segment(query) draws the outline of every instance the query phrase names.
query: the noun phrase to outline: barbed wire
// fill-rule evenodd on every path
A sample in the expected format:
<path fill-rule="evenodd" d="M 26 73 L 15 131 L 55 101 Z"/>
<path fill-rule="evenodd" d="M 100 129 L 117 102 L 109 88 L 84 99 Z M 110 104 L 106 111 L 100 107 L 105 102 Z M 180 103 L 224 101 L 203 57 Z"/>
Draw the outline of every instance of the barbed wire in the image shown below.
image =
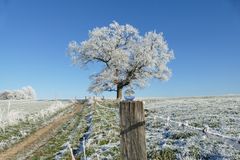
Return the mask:
<path fill-rule="evenodd" d="M 166 121 L 166 125 L 168 128 L 170 123 L 174 123 L 184 128 L 188 128 L 192 130 L 197 131 L 205 135 L 206 135 L 209 139 L 211 135 L 212 136 L 217 137 L 222 139 L 227 143 L 239 149 L 240 149 L 240 137 L 238 138 L 221 134 L 216 131 L 215 131 L 211 129 L 206 125 L 206 126 L 202 128 L 198 127 L 195 127 L 188 124 L 188 121 L 182 122 L 177 121 L 170 119 L 170 116 L 166 117 L 160 116 L 157 117 Z M 107 107 L 104 106 L 100 104 L 96 101 L 96 104 L 101 107 L 105 109 L 107 109 L 115 112 L 115 111 L 119 110 L 118 109 Z M 234 117 L 233 119 L 235 119 Z M 237 117 L 236 119 L 238 119 Z"/>
<path fill-rule="evenodd" d="M 215 117 L 219 119 L 223 118 L 222 117 L 222 115 L 216 114 L 211 114 L 197 113 L 198 114 L 195 116 L 189 115 L 184 115 L 184 119 L 181 120 L 192 119 L 196 119 L 196 116 L 198 117 L 197 118 L 201 118 L 201 116 L 208 117 Z M 233 120 L 240 121 L 240 118 L 224 115 L 225 117 L 225 118 Z M 162 114 L 166 114 L 168 113 L 164 113 Z"/>
<path fill-rule="evenodd" d="M 217 137 L 222 139 L 227 143 L 239 149 L 240 149 L 240 138 L 238 138 L 234 137 L 221 134 L 216 131 L 215 131 L 211 129 L 207 126 L 206 126 L 202 128 L 196 127 L 189 125 L 187 121 L 183 123 L 184 122 L 174 121 L 176 120 L 171 120 L 169 116 L 167 118 L 162 116 L 159 116 L 157 117 L 166 121 L 166 125 L 165 126 L 169 128 L 170 124 L 169 126 L 170 123 L 174 123 L 184 128 L 188 128 L 192 130 L 200 132 L 205 135 L 206 135 L 209 139 L 211 135 L 212 136 Z M 157 119 L 155 118 L 154 118 L 155 120 Z"/>

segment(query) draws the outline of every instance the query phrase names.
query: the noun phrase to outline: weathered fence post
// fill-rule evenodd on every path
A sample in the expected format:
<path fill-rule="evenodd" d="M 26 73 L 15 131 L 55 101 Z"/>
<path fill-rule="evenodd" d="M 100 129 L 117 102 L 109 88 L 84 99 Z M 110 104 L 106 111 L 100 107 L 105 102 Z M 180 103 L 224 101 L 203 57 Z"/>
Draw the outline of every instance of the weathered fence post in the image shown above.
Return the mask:
<path fill-rule="evenodd" d="M 120 120 L 121 134 L 120 132 L 121 138 L 121 145 L 120 143 L 121 151 L 121 159 L 124 160 L 147 160 L 146 146 L 145 131 L 145 117 L 144 113 L 143 102 L 139 101 L 124 101 L 120 102 Z"/>

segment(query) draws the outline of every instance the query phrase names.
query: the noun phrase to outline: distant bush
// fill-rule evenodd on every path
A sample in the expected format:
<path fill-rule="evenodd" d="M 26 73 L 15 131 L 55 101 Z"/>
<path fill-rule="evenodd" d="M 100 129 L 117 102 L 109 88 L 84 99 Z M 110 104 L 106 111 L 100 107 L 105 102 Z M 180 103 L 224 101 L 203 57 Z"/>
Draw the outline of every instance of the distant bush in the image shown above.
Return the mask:
<path fill-rule="evenodd" d="M 30 86 L 26 86 L 28 87 L 23 87 L 22 89 L 16 90 L 11 90 L 13 91 L 7 90 L 3 92 L 0 92 L 0 100 L 16 100 L 31 99 L 36 99 L 36 93 L 34 89 Z"/>

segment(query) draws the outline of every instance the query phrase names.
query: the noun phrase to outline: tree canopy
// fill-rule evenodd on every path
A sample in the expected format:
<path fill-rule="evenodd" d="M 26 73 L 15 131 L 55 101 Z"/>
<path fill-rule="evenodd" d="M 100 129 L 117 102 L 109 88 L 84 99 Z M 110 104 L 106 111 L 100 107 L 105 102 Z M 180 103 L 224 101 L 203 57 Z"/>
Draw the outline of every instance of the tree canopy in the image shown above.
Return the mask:
<path fill-rule="evenodd" d="M 71 41 L 68 47 L 68 54 L 71 58 L 74 64 L 84 67 L 91 62 L 100 62 L 105 65 L 99 73 L 91 75 L 92 82 L 89 88 L 89 91 L 97 94 L 106 91 L 117 91 L 117 98 L 122 98 L 122 89 L 127 86 L 143 88 L 147 84 L 149 79 L 154 78 L 161 80 L 168 80 L 171 75 L 171 70 L 167 67 L 167 63 L 174 58 L 174 53 L 168 46 L 167 42 L 164 40 L 163 33 L 158 33 L 154 31 L 145 33 L 143 36 L 139 34 L 138 29 L 128 24 L 124 25 L 121 25 L 114 21 L 108 27 L 95 28 L 89 32 L 89 39 L 81 42 Z"/>

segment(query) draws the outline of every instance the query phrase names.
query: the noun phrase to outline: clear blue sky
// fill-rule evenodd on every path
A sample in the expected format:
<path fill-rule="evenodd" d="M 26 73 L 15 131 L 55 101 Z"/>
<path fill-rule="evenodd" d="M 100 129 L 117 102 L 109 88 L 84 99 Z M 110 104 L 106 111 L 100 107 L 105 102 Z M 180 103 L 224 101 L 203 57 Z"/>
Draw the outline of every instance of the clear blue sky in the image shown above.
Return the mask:
<path fill-rule="evenodd" d="M 123 0 L 119 1 L 107 0 L 84 0 L 86 1 L 75 0 L 0 0 L 0 91 L 7 89 L 16 89 L 30 84 L 37 92 L 39 98 L 52 98 L 56 97 L 61 98 L 82 97 L 88 94 L 87 90 L 89 83 L 89 77 L 95 70 L 89 66 L 89 70 L 81 70 L 75 66 L 72 66 L 69 57 L 66 56 L 66 49 L 69 41 L 74 40 L 81 41 L 87 39 L 88 35 L 88 31 L 97 26 L 101 27 L 107 25 L 115 20 L 122 24 L 128 23 L 138 28 L 142 34 L 151 30 L 155 30 L 159 32 L 163 32 L 170 48 L 174 49 L 176 59 L 169 64 L 170 67 L 173 71 L 173 75 L 169 81 L 165 82 L 160 82 L 156 80 L 152 80 L 149 86 L 142 90 L 137 90 L 137 96 L 190 96 L 211 95 L 240 94 L 240 1 L 236 0 L 167 0 L 163 1 L 159 0 Z M 105 94 L 115 96 L 115 93 Z"/>

